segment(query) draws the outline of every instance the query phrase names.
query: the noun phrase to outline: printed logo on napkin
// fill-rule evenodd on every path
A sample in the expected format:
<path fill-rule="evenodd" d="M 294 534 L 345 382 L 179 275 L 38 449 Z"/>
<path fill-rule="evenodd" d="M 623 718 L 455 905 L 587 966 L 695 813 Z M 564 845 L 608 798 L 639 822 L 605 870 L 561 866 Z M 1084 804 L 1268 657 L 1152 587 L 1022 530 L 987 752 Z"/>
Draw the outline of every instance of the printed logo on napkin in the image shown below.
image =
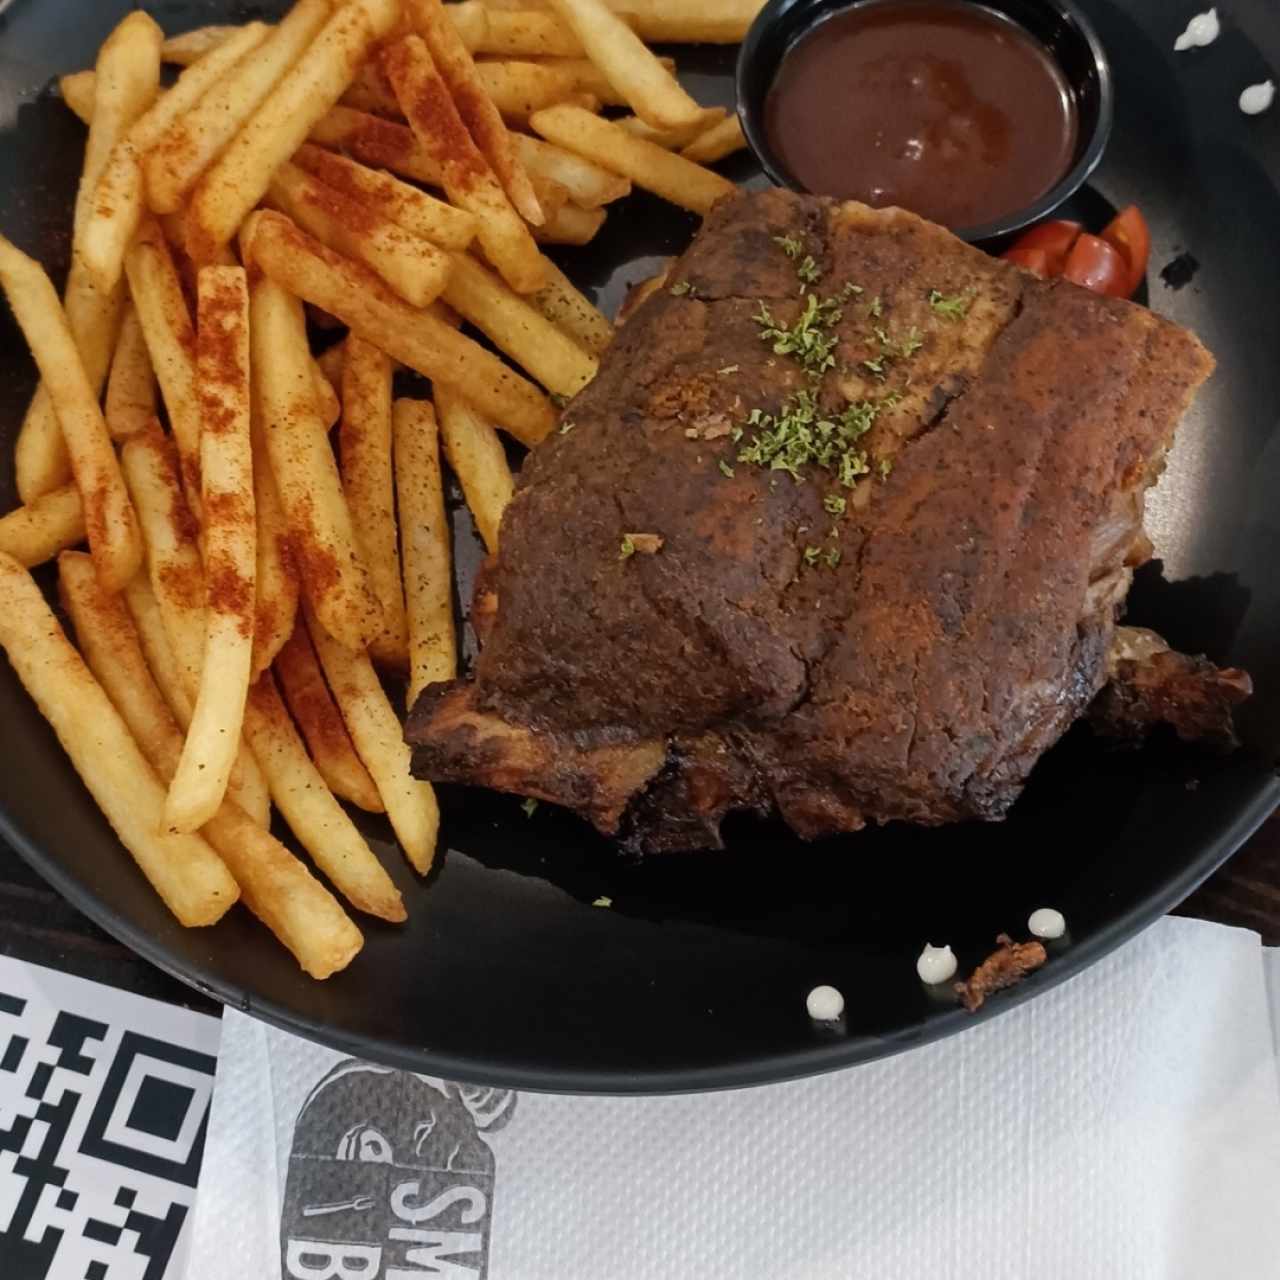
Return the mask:
<path fill-rule="evenodd" d="M 0 956 L 0 1275 L 9 1280 L 174 1280 L 183 1275 L 188 1216 L 194 1199 L 213 1085 L 219 1029 L 218 1020 Z"/>
<path fill-rule="evenodd" d="M 315 1087 L 300 1107 L 294 1130 L 281 1223 L 282 1273 L 291 1280 L 379 1278 L 397 1280 L 446 1275 L 454 1280 L 485 1280 L 495 1177 L 494 1152 L 481 1135 L 503 1127 L 514 1112 L 517 1095 L 510 1091 L 459 1086 L 353 1060 L 339 1063 Z"/>

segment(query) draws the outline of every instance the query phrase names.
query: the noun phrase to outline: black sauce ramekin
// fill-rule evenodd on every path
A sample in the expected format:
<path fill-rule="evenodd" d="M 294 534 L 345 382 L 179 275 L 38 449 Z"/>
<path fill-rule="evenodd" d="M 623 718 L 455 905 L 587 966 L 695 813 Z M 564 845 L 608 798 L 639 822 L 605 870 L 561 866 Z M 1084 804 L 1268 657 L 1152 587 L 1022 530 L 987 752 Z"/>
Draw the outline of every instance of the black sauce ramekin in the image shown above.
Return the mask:
<path fill-rule="evenodd" d="M 1039 198 L 994 220 L 976 226 L 952 229 L 957 236 L 972 242 L 994 240 L 1043 219 L 1078 190 L 1098 165 L 1110 136 L 1113 113 L 1113 85 L 1109 61 L 1093 26 L 1072 0 L 988 0 L 979 6 L 972 0 L 962 0 L 1014 22 L 1044 46 L 1064 74 L 1076 107 L 1078 126 L 1077 145 L 1071 165 L 1061 178 Z M 739 54 L 736 73 L 737 110 L 747 141 L 768 177 L 777 185 L 804 192 L 805 188 L 787 170 L 769 142 L 765 126 L 765 103 L 782 63 L 794 46 L 830 17 L 860 7 L 896 2 L 892 0 L 768 0 L 746 35 Z"/>

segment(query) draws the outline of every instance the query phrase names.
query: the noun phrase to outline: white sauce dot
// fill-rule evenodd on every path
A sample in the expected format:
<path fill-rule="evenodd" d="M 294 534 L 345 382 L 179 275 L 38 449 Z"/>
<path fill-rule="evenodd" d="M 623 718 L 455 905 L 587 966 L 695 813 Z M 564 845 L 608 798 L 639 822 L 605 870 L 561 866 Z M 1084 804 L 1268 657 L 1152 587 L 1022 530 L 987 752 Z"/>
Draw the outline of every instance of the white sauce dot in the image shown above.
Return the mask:
<path fill-rule="evenodd" d="M 1196 15 L 1188 23 L 1187 27 L 1174 43 L 1175 51 L 1185 51 L 1194 47 L 1204 47 L 1215 41 L 1220 32 L 1220 26 L 1215 7 Z"/>
<path fill-rule="evenodd" d="M 1027 928 L 1034 937 L 1051 940 L 1063 937 L 1066 931 L 1066 922 L 1061 912 L 1051 908 L 1041 908 L 1032 912 L 1028 920 Z"/>
<path fill-rule="evenodd" d="M 946 981 L 953 977 L 957 970 L 957 962 L 950 946 L 935 947 L 931 944 L 926 944 L 916 962 L 917 973 L 921 980 L 928 985 L 935 985 Z"/>
<path fill-rule="evenodd" d="M 1240 94 L 1239 105 L 1241 111 L 1249 115 L 1257 115 L 1267 110 L 1271 105 L 1275 95 L 1275 85 L 1270 79 L 1261 83 L 1249 86 Z"/>
<path fill-rule="evenodd" d="M 837 989 L 828 985 L 819 985 L 810 991 L 806 999 L 806 1006 L 809 1017 L 817 1022 L 832 1022 L 838 1020 L 843 1014 L 845 1004 L 843 994 Z"/>

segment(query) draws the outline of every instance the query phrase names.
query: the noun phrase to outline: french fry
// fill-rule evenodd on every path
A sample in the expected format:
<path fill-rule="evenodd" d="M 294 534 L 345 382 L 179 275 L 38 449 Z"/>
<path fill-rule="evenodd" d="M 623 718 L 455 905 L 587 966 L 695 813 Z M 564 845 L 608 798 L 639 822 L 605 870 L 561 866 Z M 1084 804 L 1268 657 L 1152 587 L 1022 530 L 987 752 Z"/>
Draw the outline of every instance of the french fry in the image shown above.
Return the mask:
<path fill-rule="evenodd" d="M 452 559 L 439 452 L 439 434 L 434 410 L 428 401 L 401 399 L 395 402 L 393 412 L 396 485 L 400 521 L 410 662 L 407 702 L 411 708 L 425 685 L 451 679 L 458 673 L 452 593 Z"/>
<path fill-rule="evenodd" d="M 593 356 L 598 356 L 608 347 L 614 335 L 613 325 L 572 283 L 553 262 L 549 269 L 549 280 L 542 290 L 528 298 L 530 304 L 548 320 L 574 340 L 578 346 Z"/>
<path fill-rule="evenodd" d="M 334 343 L 314 359 L 318 368 L 333 389 L 335 397 L 340 401 L 339 390 L 341 388 L 344 374 L 346 345 L 343 340 Z"/>
<path fill-rule="evenodd" d="M 720 123 L 728 116 L 724 108 L 707 108 L 706 119 L 673 129 L 658 129 L 636 116 L 627 116 L 614 121 L 618 126 L 637 137 L 670 150 L 679 150 L 691 143 L 699 136 Z"/>
<path fill-rule="evenodd" d="M 571 28 L 550 12 L 486 10 L 474 0 L 467 0 L 460 4 L 450 6 L 449 13 L 464 43 L 472 53 L 511 58 L 546 57 L 584 57 L 585 52 L 582 42 Z"/>
<path fill-rule="evenodd" d="M 507 288 L 498 278 L 467 254 L 456 255 L 443 299 L 453 309 L 488 336 L 493 343 L 552 393 L 571 398 L 595 377 L 598 362 L 524 299 Z"/>
<path fill-rule="evenodd" d="M 313 381 L 318 412 L 326 430 L 331 430 L 341 418 L 341 403 L 333 382 L 331 382 L 319 361 L 312 358 Z"/>
<path fill-rule="evenodd" d="M 193 107 L 173 121 L 148 150 L 143 160 L 148 204 L 155 213 L 176 212 L 191 189 L 298 60 L 331 15 L 329 0 L 299 0 L 280 23 L 258 46 L 252 58 L 247 58 L 211 88 Z"/>
<path fill-rule="evenodd" d="M 243 28 L 233 25 L 209 25 L 185 32 L 166 40 L 162 47 L 162 60 L 167 63 L 185 66 L 192 64 L 226 43 L 235 33 Z"/>
<path fill-rule="evenodd" d="M 627 99 L 613 86 L 603 71 L 588 58 L 550 59 L 542 64 L 549 69 L 568 74 L 572 81 L 571 93 L 583 93 L 592 95 L 600 101 L 602 105 L 621 107 L 628 106 Z M 675 61 L 668 57 L 659 57 L 658 62 L 668 73 L 675 74 Z"/>
<path fill-rule="evenodd" d="M 254 682 L 270 667 L 292 632 L 297 614 L 300 590 L 287 522 L 280 500 L 268 453 L 260 406 L 255 392 L 252 400 L 251 436 L 256 520 L 257 524 L 256 543 L 255 620 L 251 674 Z"/>
<path fill-rule="evenodd" d="M 446 13 L 442 0 L 405 0 L 408 14 L 425 42 L 462 120 L 518 214 L 530 224 L 541 225 L 544 215 L 519 154 L 515 149 L 499 109 L 490 96 L 470 55 Z"/>
<path fill-rule="evenodd" d="M 221 807 L 238 748 L 249 681 L 255 622 L 256 529 L 250 432 L 249 307 L 246 273 L 240 267 L 205 267 L 199 277 L 197 348 L 198 389 L 202 414 L 201 463 L 206 600 L 205 633 L 199 688 L 183 751 L 165 805 L 165 818 L 173 830 L 194 831 L 203 826 Z"/>
<path fill-rule="evenodd" d="M 403 670 L 409 666 L 409 645 L 397 534 L 392 451 L 392 362 L 382 351 L 354 335 L 347 339 L 343 375 L 343 413 L 339 436 L 342 482 L 369 571 L 372 588 L 381 606 L 382 626 L 368 647 L 376 660 Z"/>
<path fill-rule="evenodd" d="M 96 75 L 95 70 L 90 69 L 61 76 L 59 80 L 59 88 L 63 98 L 70 110 L 86 125 L 92 122 L 96 87 Z"/>
<path fill-rule="evenodd" d="M 591 62 L 597 66 L 614 89 L 639 116 L 657 127 L 677 127 L 703 117 L 703 110 L 628 25 L 601 0 L 550 0 L 550 8 L 578 38 Z"/>
<path fill-rule="evenodd" d="M 304 230 L 334 250 L 368 265 L 400 296 L 415 307 L 426 307 L 440 294 L 451 271 L 450 257 L 431 243 L 414 236 L 370 206 L 331 187 L 296 166 L 286 163 L 278 169 L 268 190 L 269 204 L 286 214 Z"/>
<path fill-rule="evenodd" d="M 764 0 L 698 0 L 697 4 L 684 0 L 606 0 L 643 41 L 654 43 L 695 43 L 736 44 L 743 40 L 749 28 L 762 7 Z"/>
<path fill-rule="evenodd" d="M 309 755 L 279 694 L 271 673 L 267 672 L 252 687 L 246 707 L 245 733 L 270 783 L 272 799 L 299 842 L 346 900 L 359 910 L 391 922 L 402 922 L 407 916 L 399 891 L 344 809 L 333 796 Z"/>
<path fill-rule="evenodd" d="M 630 181 L 597 165 L 570 151 L 524 134 L 514 134 L 513 138 L 517 150 L 529 171 L 559 184 L 567 190 L 573 203 L 582 208 L 595 208 L 624 197 L 632 192 Z"/>
<path fill-rule="evenodd" d="M 111 367 L 104 404 L 104 418 L 112 439 L 118 442 L 147 426 L 156 413 L 157 403 L 155 378 L 138 314 L 130 305 L 126 310 Z"/>
<path fill-rule="evenodd" d="M 330 688 L 361 759 L 377 786 L 391 824 L 410 864 L 423 876 L 430 870 L 437 839 L 440 812 L 430 784 L 412 778 L 410 750 L 404 740 L 402 726 L 366 653 L 349 651 L 309 617 L 311 635 Z"/>
<path fill-rule="evenodd" d="M 318 771 L 332 793 L 369 812 L 383 813 L 384 807 L 372 779 L 358 757 L 340 713 L 331 696 L 304 621 L 299 617 L 292 635 L 274 663 L 276 679 Z"/>
<path fill-rule="evenodd" d="M 310 976 L 322 979 L 345 967 L 359 950 L 364 940 L 335 899 L 286 848 L 227 800 L 201 832 L 239 884 L 242 902 L 271 930 Z M 59 559 L 60 598 L 73 623 L 83 656 L 158 777 L 166 782 L 174 775 L 183 747 L 183 735 L 146 662 L 135 624 L 122 597 L 102 593 L 86 557 L 70 552 Z"/>
<path fill-rule="evenodd" d="M 340 104 L 362 111 L 401 121 L 403 116 L 395 95 L 376 61 L 363 66 L 340 100 Z"/>
<path fill-rule="evenodd" d="M 266 275 L 296 295 L 334 315 L 358 335 L 427 378 L 460 387 L 484 413 L 523 442 L 532 445 L 548 435 L 555 422 L 554 410 L 538 389 L 514 373 L 501 360 L 447 326 L 429 312 L 416 311 L 394 295 L 371 271 L 326 249 L 278 213 L 265 212 L 255 216 L 248 234 L 251 259 Z"/>
<path fill-rule="evenodd" d="M 250 23 L 181 74 L 173 88 L 158 98 L 134 123 L 113 150 L 100 178 L 90 217 L 82 229 L 80 255 L 97 286 L 104 291 L 114 287 L 120 278 L 125 252 L 141 224 L 146 208 L 143 156 L 161 140 L 177 119 L 189 111 L 243 58 L 260 44 L 269 30 L 264 23 Z"/>
<path fill-rule="evenodd" d="M 82 503 L 78 489 L 72 484 L 48 493 L 0 518 L 0 553 L 13 557 L 26 568 L 32 568 L 51 559 L 63 550 L 77 545 L 85 539 L 85 524 Z"/>
<path fill-rule="evenodd" d="M 364 649 L 377 634 L 382 620 L 379 605 L 372 591 L 325 428 L 317 409 L 302 303 L 270 278 L 256 279 L 251 294 L 254 386 L 272 470 L 304 590 L 327 628 L 353 649 Z"/>
<path fill-rule="evenodd" d="M 180 694 L 167 676 L 161 677 L 166 661 L 159 656 L 151 665 L 184 731 L 190 726 L 199 692 L 205 636 L 205 582 L 194 522 L 181 489 L 178 460 L 171 441 L 156 428 L 133 435 L 122 447 L 121 463 L 137 508 L 147 547 L 148 576 L 177 674 Z M 241 746 L 230 776 L 228 791 L 237 804 L 263 827 L 269 823 L 269 798 L 262 774 L 251 754 Z M 160 646 L 150 635 L 147 598 L 136 588 L 136 579 L 126 590 L 147 649 L 149 655 Z"/>
<path fill-rule="evenodd" d="M 86 143 L 84 165 L 75 208 L 73 243 L 79 248 L 95 201 L 98 185 L 113 149 L 137 119 L 154 101 L 159 88 L 160 47 L 164 36 L 154 20 L 139 9 L 126 16 L 112 32 L 99 51 L 95 67 L 94 111 Z"/>
<path fill-rule="evenodd" d="M 680 153 L 684 158 L 700 164 L 712 164 L 746 147 L 746 141 L 739 118 L 735 114 L 713 125 L 684 147 Z"/>
<path fill-rule="evenodd" d="M 355 160 L 366 166 L 387 169 L 403 177 L 434 186 L 442 184 L 442 169 L 438 162 L 407 125 L 339 105 L 327 113 L 313 128 L 310 134 L 310 142 L 321 147 L 344 149 Z"/>
<path fill-rule="evenodd" d="M 573 204 L 567 204 L 549 217 L 542 227 L 537 229 L 536 238 L 540 243 L 581 245 L 590 242 L 599 231 L 606 219 L 605 209 L 583 209 Z"/>
<path fill-rule="evenodd" d="M 456 390 L 442 384 L 433 389 L 444 456 L 459 481 L 477 528 L 490 554 L 496 554 L 502 515 L 514 491 L 514 482 L 504 449 L 495 429 L 478 414 Z"/>
<path fill-rule="evenodd" d="M 86 373 L 59 298 L 42 267 L 0 235 L 0 281 L 18 323 L 28 341 L 62 429 L 75 482 L 81 496 L 88 539 L 96 568 L 106 590 L 120 590 L 141 566 L 143 541 L 95 392 Z"/>
<path fill-rule="evenodd" d="M 507 197 L 497 177 L 468 132 L 422 38 L 409 35 L 383 51 L 383 65 L 414 133 L 440 166 L 443 184 L 451 202 L 473 213 L 478 220 L 477 237 L 488 259 L 516 292 L 533 292 L 546 281 L 542 261 L 528 228 Z"/>
<path fill-rule="evenodd" d="M 556 182 L 535 173 L 530 173 L 530 180 L 536 191 L 545 216 L 544 221 L 553 220 L 562 208 L 570 202 L 568 189 Z M 540 231 L 540 227 L 530 229 L 535 232 Z"/>
<path fill-rule="evenodd" d="M 475 63 L 477 74 L 486 92 L 503 117 L 510 122 L 522 124 L 533 111 L 567 100 L 575 91 L 575 78 L 571 73 L 556 66 L 529 61 L 501 60 Z"/>
<path fill-rule="evenodd" d="M 211 261 L 214 254 L 234 237 L 240 224 L 265 193 L 275 170 L 290 157 L 305 140 L 313 125 L 338 101 L 373 45 L 390 31 L 400 16 L 400 0 L 350 0 L 339 7 L 283 79 L 269 94 L 229 145 L 204 173 L 192 193 L 187 213 L 187 250 L 198 264 Z"/>
<path fill-rule="evenodd" d="M 578 108 L 560 105 L 548 108 L 530 117 L 530 124 L 534 131 L 549 141 L 589 158 L 601 166 L 630 179 L 633 183 L 693 212 L 705 215 L 718 200 L 736 191 L 735 185 L 727 179 L 655 144 L 636 137 L 612 122 L 604 120 Z"/>
<path fill-rule="evenodd" d="M 122 594 L 132 619 L 150 671 L 165 700 L 175 721 L 181 726 L 189 724 L 193 709 L 193 700 L 189 695 L 167 634 L 159 603 L 152 589 L 148 576 L 140 573 L 131 582 Z"/>
<path fill-rule="evenodd" d="M 195 332 L 173 256 L 157 221 L 145 221 L 126 256 L 126 271 L 132 297 L 181 460 L 183 486 L 189 504 L 198 516 L 201 512 L 200 447 L 200 417 L 195 360 Z"/>
<path fill-rule="evenodd" d="M 218 920 L 238 898 L 238 888 L 224 865 L 202 837 L 161 833 L 164 789 L 104 691 L 67 638 L 29 573 L 13 558 L 0 555 L 0 640 L 18 677 L 54 731 L 80 777 L 129 853 L 175 917 L 186 926 L 210 925 Z"/>
<path fill-rule="evenodd" d="M 326 185 L 367 206 L 412 234 L 447 250 L 460 251 L 469 246 L 475 236 L 476 220 L 472 214 L 447 204 L 392 176 L 311 144 L 305 144 L 294 158 L 294 163 Z"/>

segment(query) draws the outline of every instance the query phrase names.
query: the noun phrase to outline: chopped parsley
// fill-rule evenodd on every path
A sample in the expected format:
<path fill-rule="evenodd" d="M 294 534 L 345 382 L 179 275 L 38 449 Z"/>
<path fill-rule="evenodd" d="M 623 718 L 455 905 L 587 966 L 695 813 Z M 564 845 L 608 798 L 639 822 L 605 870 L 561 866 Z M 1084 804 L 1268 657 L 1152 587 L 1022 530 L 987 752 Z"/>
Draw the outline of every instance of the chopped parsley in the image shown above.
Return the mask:
<path fill-rule="evenodd" d="M 823 273 L 812 256 L 808 255 L 797 264 L 796 271 L 797 276 L 801 282 L 802 293 L 807 286 L 815 284 L 821 279 Z"/>
<path fill-rule="evenodd" d="M 673 296 L 694 295 L 694 286 L 687 280 L 682 280 L 671 285 L 668 292 Z"/>
<path fill-rule="evenodd" d="M 807 296 L 804 309 L 789 328 L 781 328 L 764 302 L 754 318 L 761 330 L 760 338 L 770 344 L 775 354 L 792 356 L 813 377 L 819 377 L 836 364 L 834 352 L 838 339 L 831 329 L 839 322 L 842 313 L 838 299 L 820 300 L 812 293 Z"/>
<path fill-rule="evenodd" d="M 891 458 L 887 457 L 882 457 L 876 461 L 876 470 L 882 480 L 887 480 L 893 469 L 893 462 Z"/>
<path fill-rule="evenodd" d="M 871 301 L 868 307 L 868 315 L 872 318 L 878 318 L 882 316 L 883 310 L 881 299 L 877 294 Z"/>
<path fill-rule="evenodd" d="M 829 514 L 836 515 L 840 515 L 845 512 L 847 503 L 845 498 L 838 494 L 827 494 L 824 500 L 824 508 Z"/>
<path fill-rule="evenodd" d="M 560 425 L 558 433 L 561 435 L 567 435 L 573 430 L 576 424 L 572 421 L 565 421 Z"/>
<path fill-rule="evenodd" d="M 626 560 L 635 554 L 636 550 L 634 541 L 629 534 L 624 534 L 620 542 L 619 560 Z"/>
<path fill-rule="evenodd" d="M 539 806 L 539 801 L 534 798 L 527 798 L 522 802 L 521 806 L 526 818 L 532 818 Z"/>
<path fill-rule="evenodd" d="M 611 908 L 613 904 L 612 898 L 603 895 L 596 898 L 592 903 L 592 907 L 603 908 Z"/>
<path fill-rule="evenodd" d="M 891 397 L 853 402 L 837 414 L 825 414 L 819 407 L 816 394 L 807 388 L 788 398 L 775 416 L 755 408 L 747 418 L 746 427 L 756 429 L 752 439 L 738 452 L 737 461 L 788 473 L 798 482 L 803 479 L 802 468 L 813 464 L 833 475 L 844 488 L 852 488 L 859 477 L 868 474 L 870 467 L 867 456 L 857 443 L 871 428 L 882 411 L 897 400 Z"/>
<path fill-rule="evenodd" d="M 722 474 L 728 478 L 733 478 L 735 474 L 734 468 L 723 458 L 718 461 L 718 467 Z"/>
<path fill-rule="evenodd" d="M 937 314 L 950 321 L 958 321 L 966 316 L 975 292 L 971 289 L 955 295 L 945 295 L 935 288 L 928 293 L 928 303 Z"/>
<path fill-rule="evenodd" d="M 842 553 L 839 547 L 830 549 L 825 553 L 824 560 L 828 568 L 835 569 L 840 564 L 842 557 Z"/>
<path fill-rule="evenodd" d="M 798 259 L 804 248 L 803 243 L 799 237 L 787 235 L 779 235 L 773 237 L 774 242 L 779 245 L 788 258 L 794 260 Z"/>
<path fill-rule="evenodd" d="M 803 559 L 806 564 L 810 566 L 816 565 L 823 555 L 822 548 L 810 545 L 804 548 L 803 555 Z"/>

